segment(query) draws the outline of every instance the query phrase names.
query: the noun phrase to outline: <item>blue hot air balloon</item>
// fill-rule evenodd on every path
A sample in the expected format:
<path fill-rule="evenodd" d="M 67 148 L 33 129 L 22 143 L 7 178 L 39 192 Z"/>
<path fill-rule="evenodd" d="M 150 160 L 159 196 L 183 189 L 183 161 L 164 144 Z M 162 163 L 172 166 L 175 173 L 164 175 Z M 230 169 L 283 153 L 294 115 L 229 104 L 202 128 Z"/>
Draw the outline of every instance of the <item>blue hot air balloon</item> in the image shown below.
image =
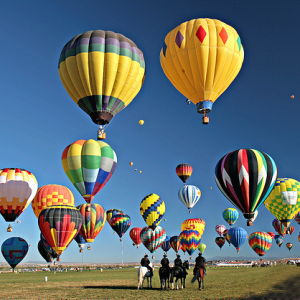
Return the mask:
<path fill-rule="evenodd" d="M 166 238 L 162 245 L 161 246 L 162 250 L 166 252 L 171 248 L 170 240 L 170 236 L 166 236 Z"/>
<path fill-rule="evenodd" d="M 230 242 L 230 243 L 234 245 L 237 251 L 237 253 L 239 253 L 240 247 L 243 245 L 247 238 L 247 232 L 244 228 L 238 227 L 233 227 L 228 230 L 228 234 Z"/>

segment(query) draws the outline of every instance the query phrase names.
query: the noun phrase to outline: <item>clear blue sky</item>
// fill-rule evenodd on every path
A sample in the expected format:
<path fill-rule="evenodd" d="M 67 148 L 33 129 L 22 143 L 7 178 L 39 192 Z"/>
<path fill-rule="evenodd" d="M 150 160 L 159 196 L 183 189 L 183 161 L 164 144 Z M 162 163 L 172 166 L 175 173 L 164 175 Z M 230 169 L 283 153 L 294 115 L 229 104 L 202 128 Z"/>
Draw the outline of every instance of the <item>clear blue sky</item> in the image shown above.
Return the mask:
<path fill-rule="evenodd" d="M 219 159 L 228 152 L 241 148 L 253 148 L 267 153 L 276 161 L 279 177 L 288 177 L 300 180 L 299 139 L 297 131 L 300 125 L 299 113 L 300 109 L 299 76 L 300 65 L 299 54 L 300 3 L 296 1 L 220 1 L 216 0 L 154 1 L 64 1 L 12 0 L 2 2 L 0 15 L 1 43 L 0 75 L 1 91 L 1 144 L 0 149 L 1 167 L 17 167 L 27 169 L 35 175 L 40 186 L 48 184 L 58 184 L 66 186 L 75 194 L 76 206 L 84 202 L 65 174 L 61 164 L 61 154 L 66 146 L 79 139 L 96 139 L 97 127 L 83 111 L 71 100 L 60 81 L 58 73 L 58 60 L 62 48 L 72 37 L 85 31 L 98 29 L 118 32 L 133 40 L 144 53 L 146 65 L 146 79 L 141 91 L 129 106 L 114 118 L 107 130 L 107 141 L 118 155 L 118 164 L 114 174 L 106 186 L 97 195 L 93 201 L 103 206 L 105 210 L 117 207 L 132 217 L 132 227 L 142 227 L 146 225 L 139 212 L 140 201 L 149 193 L 157 193 L 166 203 L 165 221 L 160 224 L 169 236 L 179 235 L 181 224 L 185 219 L 199 217 L 206 221 L 206 229 L 202 237 L 207 249 L 204 254 L 208 259 L 220 254 L 233 257 L 248 256 L 258 257 L 246 242 L 238 255 L 232 246 L 225 245 L 221 252 L 214 242 L 216 236 L 215 225 L 226 224 L 222 217 L 223 209 L 232 206 L 219 190 L 214 179 L 214 168 Z M 160 66 L 159 55 L 166 34 L 178 25 L 193 18 L 211 18 L 218 19 L 234 27 L 240 35 L 245 52 L 245 59 L 241 71 L 235 80 L 214 105 L 208 126 L 203 125 L 194 105 L 187 106 L 184 97 L 172 85 L 165 76 Z M 88 251 L 84 249 L 84 262 L 121 262 L 122 244 L 107 223 Z M 30 205 L 20 217 L 22 224 L 14 224 L 12 233 L 6 233 L 7 224 L 1 216 L 0 223 L 2 230 L 0 244 L 10 236 L 20 236 L 26 239 L 32 247 L 24 261 L 42 260 L 37 250 L 39 231 L 35 216 Z M 175 172 L 175 167 L 182 162 L 190 163 L 195 170 L 187 183 L 197 185 L 203 193 L 190 215 L 178 198 L 177 193 L 182 184 Z M 271 223 L 274 218 L 263 205 L 253 226 L 248 228 L 242 214 L 235 226 L 245 227 L 249 235 L 255 231 L 274 231 Z M 300 245 L 297 238 L 300 227 L 293 221 L 296 230 L 292 236 L 285 236 L 284 243 L 291 242 L 295 245 L 290 252 L 283 245 L 280 249 L 274 242 L 264 258 L 298 256 Z M 124 262 L 138 261 L 145 253 L 149 253 L 142 244 L 137 250 L 133 245 L 128 231 L 123 239 Z M 68 249 L 62 254 L 62 261 L 82 261 L 76 242 L 72 242 Z M 175 259 L 175 253 L 171 248 L 168 258 Z M 158 249 L 156 257 L 161 259 L 163 251 Z M 137 123 L 140 119 L 146 120 L 142 127 Z M 129 161 L 134 161 L 134 166 L 130 169 Z M 133 169 L 143 170 L 140 174 Z"/>

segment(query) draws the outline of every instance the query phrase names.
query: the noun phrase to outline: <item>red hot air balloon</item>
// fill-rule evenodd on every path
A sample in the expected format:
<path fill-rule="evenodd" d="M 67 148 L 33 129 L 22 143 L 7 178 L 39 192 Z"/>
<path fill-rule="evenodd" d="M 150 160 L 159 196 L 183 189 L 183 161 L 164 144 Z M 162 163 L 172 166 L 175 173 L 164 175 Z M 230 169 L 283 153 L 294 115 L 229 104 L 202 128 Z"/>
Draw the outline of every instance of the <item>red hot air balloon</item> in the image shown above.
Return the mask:
<path fill-rule="evenodd" d="M 274 239 L 275 235 L 273 232 L 266 232 L 271 236 L 272 240 Z"/>
<path fill-rule="evenodd" d="M 135 227 L 131 229 L 129 233 L 130 237 L 131 238 L 133 242 L 133 246 L 135 246 L 136 245 L 138 249 L 140 242 L 141 244 L 140 233 L 142 229 L 141 227 Z"/>
<path fill-rule="evenodd" d="M 192 166 L 186 163 L 181 163 L 183 164 L 179 164 L 176 168 L 176 173 L 179 178 L 185 183 L 187 182 L 187 181 L 191 175 L 193 171 L 193 170 Z"/>

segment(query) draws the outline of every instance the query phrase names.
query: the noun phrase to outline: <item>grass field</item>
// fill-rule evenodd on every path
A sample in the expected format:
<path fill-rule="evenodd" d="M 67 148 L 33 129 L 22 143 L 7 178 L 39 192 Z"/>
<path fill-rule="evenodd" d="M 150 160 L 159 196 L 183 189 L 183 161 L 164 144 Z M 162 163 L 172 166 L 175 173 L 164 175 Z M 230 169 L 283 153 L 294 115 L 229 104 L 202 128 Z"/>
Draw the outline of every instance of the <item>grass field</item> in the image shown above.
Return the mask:
<path fill-rule="evenodd" d="M 197 282 L 190 284 L 192 270 L 189 270 L 189 274 L 187 278 L 186 289 L 161 291 L 158 273 L 158 269 L 155 270 L 153 280 L 153 289 L 137 290 L 137 269 L 131 268 L 126 268 L 119 270 L 103 270 L 103 272 L 96 270 L 79 272 L 71 271 L 56 274 L 48 272 L 24 273 L 0 273 L 0 280 L 1 292 L 0 299 L 103 299 L 198 299 L 245 299 L 249 297 L 253 299 L 300 299 L 300 267 L 284 265 L 279 265 L 275 267 L 257 268 L 247 268 L 243 267 L 235 268 L 214 268 L 208 269 L 205 281 L 205 289 L 199 292 Z M 45 281 L 45 276 L 47 276 L 48 281 Z M 144 287 L 148 286 L 144 281 Z"/>

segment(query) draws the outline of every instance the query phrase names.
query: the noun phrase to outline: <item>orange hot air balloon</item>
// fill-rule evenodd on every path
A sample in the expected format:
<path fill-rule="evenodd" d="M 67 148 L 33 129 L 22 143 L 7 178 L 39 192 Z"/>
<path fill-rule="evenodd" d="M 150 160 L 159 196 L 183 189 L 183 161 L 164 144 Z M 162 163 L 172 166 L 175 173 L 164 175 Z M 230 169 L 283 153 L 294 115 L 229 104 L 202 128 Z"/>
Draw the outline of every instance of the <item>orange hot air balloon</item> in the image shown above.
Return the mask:
<path fill-rule="evenodd" d="M 45 185 L 39 188 L 31 204 L 32 204 L 32 208 L 37 218 L 38 218 L 42 210 L 50 206 L 57 205 L 65 205 L 74 206 L 75 202 L 73 194 L 69 189 L 63 186 L 54 184 L 48 184 L 50 185 Z"/>

